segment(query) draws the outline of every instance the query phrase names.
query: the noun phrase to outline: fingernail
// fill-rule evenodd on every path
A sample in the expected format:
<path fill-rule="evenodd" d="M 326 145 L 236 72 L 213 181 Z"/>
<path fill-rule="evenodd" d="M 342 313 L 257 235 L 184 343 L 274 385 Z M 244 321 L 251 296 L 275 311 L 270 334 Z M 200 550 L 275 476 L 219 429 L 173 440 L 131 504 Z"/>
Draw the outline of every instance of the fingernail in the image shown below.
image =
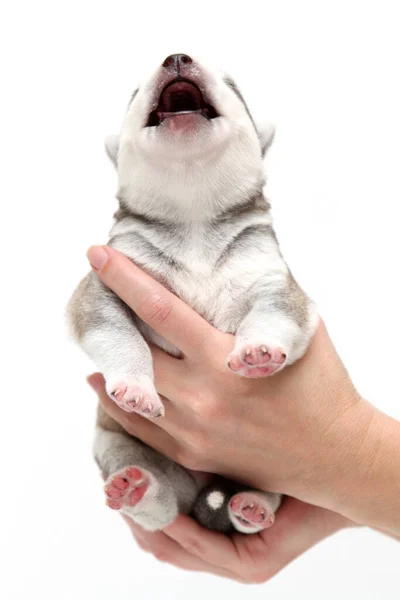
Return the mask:
<path fill-rule="evenodd" d="M 87 257 L 92 267 L 96 270 L 100 270 L 104 266 L 108 259 L 108 253 L 103 247 L 99 246 L 92 246 L 87 252 Z"/>

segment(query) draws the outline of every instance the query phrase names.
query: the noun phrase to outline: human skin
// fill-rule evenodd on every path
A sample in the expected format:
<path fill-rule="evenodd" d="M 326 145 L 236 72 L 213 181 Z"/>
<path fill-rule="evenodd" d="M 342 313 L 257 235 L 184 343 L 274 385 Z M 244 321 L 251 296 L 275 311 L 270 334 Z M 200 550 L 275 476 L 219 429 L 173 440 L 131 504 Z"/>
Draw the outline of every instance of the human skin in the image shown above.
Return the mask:
<path fill-rule="evenodd" d="M 161 531 L 151 532 L 146 531 L 126 516 L 122 515 L 140 548 L 152 554 L 160 561 L 168 563 L 178 568 L 191 571 L 203 572 L 231 579 L 243 583 L 257 584 L 266 582 L 282 570 L 291 562 L 324 539 L 343 529 L 355 527 L 355 523 L 336 513 L 287 497 L 277 514 L 274 526 L 249 537 L 235 532 L 231 537 L 205 529 L 188 516 L 180 515 L 173 524 Z M 101 403 L 108 403 L 102 374 L 96 373 L 88 377 L 89 384 L 97 394 Z"/>
<path fill-rule="evenodd" d="M 206 572 L 245 583 L 265 583 L 291 562 L 319 542 L 342 529 L 355 525 L 338 514 L 302 502 L 292 498 L 286 498 L 278 513 L 274 526 L 257 534 L 249 536 L 237 533 L 229 537 L 203 528 L 190 518 L 182 515 L 171 525 L 163 531 L 151 533 L 143 530 L 128 518 L 126 520 L 139 546 L 144 550 L 153 554 L 157 559 L 186 570 Z"/>
<path fill-rule="evenodd" d="M 400 495 L 400 424 L 377 410 L 359 396 L 336 352 L 322 321 L 306 354 L 300 361 L 270 378 L 251 380 L 238 377 L 229 370 L 225 361 L 233 346 L 233 336 L 218 331 L 177 298 L 122 255 L 106 246 L 89 250 L 89 260 L 102 281 L 123 299 L 152 328 L 181 349 L 183 358 L 176 359 L 153 347 L 154 370 L 156 386 L 166 405 L 166 417 L 155 422 L 123 412 L 104 394 L 99 393 L 103 406 L 126 430 L 188 468 L 213 472 L 241 480 L 253 487 L 283 493 L 305 503 L 319 506 L 342 516 L 344 525 L 350 520 L 386 531 L 394 535 L 400 535 L 399 499 Z"/>

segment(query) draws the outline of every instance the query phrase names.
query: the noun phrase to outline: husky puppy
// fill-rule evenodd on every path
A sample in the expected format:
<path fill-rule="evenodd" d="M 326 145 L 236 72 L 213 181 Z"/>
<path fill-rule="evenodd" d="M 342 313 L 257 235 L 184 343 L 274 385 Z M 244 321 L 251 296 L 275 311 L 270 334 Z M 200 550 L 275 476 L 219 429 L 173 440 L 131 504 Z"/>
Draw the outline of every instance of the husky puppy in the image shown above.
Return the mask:
<path fill-rule="evenodd" d="M 119 206 L 108 244 L 124 254 L 165 285 L 217 328 L 236 335 L 234 350 L 227 359 L 227 367 L 242 377 L 269 377 L 300 358 L 305 352 L 316 327 L 317 318 L 314 306 L 295 281 L 282 257 L 273 228 L 269 203 L 263 194 L 263 157 L 273 138 L 273 127 L 257 127 L 239 90 L 231 78 L 186 54 L 174 54 L 166 58 L 155 71 L 133 94 L 119 135 L 106 138 L 106 149 L 117 170 Z M 108 506 L 124 513 L 148 530 L 157 530 L 171 523 L 179 512 L 193 514 L 203 525 L 223 531 L 233 528 L 245 533 L 253 533 L 271 525 L 281 500 L 281 495 L 251 490 L 219 479 L 205 489 L 204 480 L 158 453 L 127 433 L 99 407 L 94 448 L 95 458 L 106 481 L 105 490 Z M 91 272 L 80 284 L 69 302 L 68 315 L 74 338 L 105 376 L 107 393 L 122 409 L 151 418 L 162 416 L 165 410 L 154 386 L 150 342 L 178 357 L 179 351 L 147 326 Z"/>

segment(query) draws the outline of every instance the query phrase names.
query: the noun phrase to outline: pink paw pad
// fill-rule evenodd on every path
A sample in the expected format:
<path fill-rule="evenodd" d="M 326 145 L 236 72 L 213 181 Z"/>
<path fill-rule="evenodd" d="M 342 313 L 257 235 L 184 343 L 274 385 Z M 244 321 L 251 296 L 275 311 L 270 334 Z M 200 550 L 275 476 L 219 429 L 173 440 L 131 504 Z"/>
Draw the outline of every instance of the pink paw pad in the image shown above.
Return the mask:
<path fill-rule="evenodd" d="M 112 476 L 108 479 L 104 488 L 107 499 L 106 504 L 111 508 L 117 510 L 121 509 L 125 505 L 133 507 L 144 497 L 149 485 L 149 479 L 145 472 L 135 467 L 129 467 Z"/>
<path fill-rule="evenodd" d="M 275 519 L 274 514 L 269 505 L 267 500 L 261 499 L 258 495 L 247 492 L 243 492 L 235 495 L 230 501 L 229 505 L 231 513 L 235 519 L 239 522 L 241 526 L 252 528 L 255 527 L 259 530 L 271 527 L 274 523 Z"/>
<path fill-rule="evenodd" d="M 107 382 L 107 387 L 110 396 L 116 403 L 119 407 L 127 412 L 134 412 L 151 417 L 159 417 L 165 415 L 164 407 L 152 383 L 149 378 L 145 378 L 141 381 L 135 379 L 129 376 L 124 380 L 119 380 L 111 383 Z"/>
<path fill-rule="evenodd" d="M 246 377 L 254 378 L 268 376 L 282 369 L 286 361 L 287 355 L 282 349 L 269 346 L 265 344 L 255 345 L 244 345 L 240 350 L 236 350 L 228 357 L 228 366 L 233 372 Z"/>

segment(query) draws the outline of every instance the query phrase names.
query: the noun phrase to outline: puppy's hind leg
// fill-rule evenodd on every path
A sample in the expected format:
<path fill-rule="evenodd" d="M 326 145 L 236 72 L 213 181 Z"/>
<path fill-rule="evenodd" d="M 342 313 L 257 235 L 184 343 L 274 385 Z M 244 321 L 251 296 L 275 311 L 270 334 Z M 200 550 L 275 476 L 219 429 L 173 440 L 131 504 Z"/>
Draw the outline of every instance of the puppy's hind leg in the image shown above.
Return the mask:
<path fill-rule="evenodd" d="M 194 478 L 186 471 L 178 465 L 124 432 L 120 426 L 99 407 L 98 420 L 94 445 L 94 455 L 105 480 L 106 503 L 111 509 L 119 510 L 147 530 L 158 530 L 173 522 L 179 513 L 189 513 L 197 495 L 199 487 Z"/>
<path fill-rule="evenodd" d="M 281 504 L 282 498 L 280 494 L 251 490 L 240 492 L 232 497 L 229 502 L 228 510 L 230 519 L 236 530 L 245 533 L 256 533 L 273 525 L 275 520 L 275 514 Z"/>

